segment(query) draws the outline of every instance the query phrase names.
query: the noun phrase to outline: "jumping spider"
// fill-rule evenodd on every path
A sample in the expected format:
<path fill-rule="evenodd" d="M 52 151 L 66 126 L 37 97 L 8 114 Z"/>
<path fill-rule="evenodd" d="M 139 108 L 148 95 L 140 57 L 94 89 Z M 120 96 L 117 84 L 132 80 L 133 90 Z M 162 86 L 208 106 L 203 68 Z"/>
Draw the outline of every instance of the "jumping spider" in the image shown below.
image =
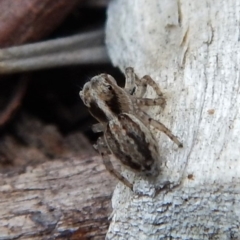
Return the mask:
<path fill-rule="evenodd" d="M 140 79 L 135 75 L 133 68 L 129 67 L 125 69 L 126 82 L 124 88 L 119 87 L 113 77 L 107 74 L 101 74 L 94 77 L 84 85 L 83 90 L 79 93 L 82 100 L 88 108 L 90 112 L 99 122 L 92 127 L 94 132 L 104 132 L 103 136 L 98 139 L 95 147 L 102 156 L 106 169 L 119 180 L 132 189 L 132 184 L 117 171 L 113 167 L 109 155 L 112 154 L 126 166 L 136 172 L 140 172 L 150 176 L 157 176 L 159 172 L 159 154 L 157 142 L 150 130 L 150 125 L 163 132 L 180 147 L 184 145 L 172 134 L 170 130 L 161 123 L 153 119 L 144 112 L 141 108 L 143 106 L 152 106 L 159 105 L 165 107 L 165 100 L 160 89 L 150 76 L 147 75 Z M 148 84 L 154 89 L 159 97 L 154 99 L 143 98 Z"/>

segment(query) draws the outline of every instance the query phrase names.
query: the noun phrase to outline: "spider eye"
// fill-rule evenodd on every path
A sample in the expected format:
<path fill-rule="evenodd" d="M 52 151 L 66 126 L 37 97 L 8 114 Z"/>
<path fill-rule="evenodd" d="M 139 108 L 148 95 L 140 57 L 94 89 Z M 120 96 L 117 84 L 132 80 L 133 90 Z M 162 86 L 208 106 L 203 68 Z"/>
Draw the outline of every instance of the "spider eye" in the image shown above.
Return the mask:
<path fill-rule="evenodd" d="M 111 85 L 107 85 L 107 88 L 110 90 L 112 90 L 112 86 Z"/>

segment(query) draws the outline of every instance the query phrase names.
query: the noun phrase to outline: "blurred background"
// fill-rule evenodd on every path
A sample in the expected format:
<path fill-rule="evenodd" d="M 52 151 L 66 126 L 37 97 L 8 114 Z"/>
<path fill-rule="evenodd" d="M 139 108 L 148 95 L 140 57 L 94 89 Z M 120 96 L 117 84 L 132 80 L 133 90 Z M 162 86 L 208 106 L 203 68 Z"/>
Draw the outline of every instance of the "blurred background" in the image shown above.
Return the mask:
<path fill-rule="evenodd" d="M 27 53 L 28 48 L 21 50 L 22 56 L 9 56 L 8 48 L 10 47 L 74 36 L 76 34 L 84 35 L 100 29 L 104 30 L 108 0 L 103 1 L 72 0 L 74 1 L 62 0 L 53 1 L 49 0 L 24 0 L 20 1 L 10 0 L 0 0 L 0 7 L 0 124 L 0 171 L 11 171 L 13 166 L 21 169 L 27 165 L 68 156 L 78 156 L 95 154 L 91 144 L 96 140 L 97 135 L 92 133 L 91 126 L 95 121 L 90 115 L 79 97 L 79 92 L 85 82 L 95 75 L 106 72 L 112 75 L 122 83 L 124 78 L 117 68 L 114 68 L 106 57 L 98 57 L 95 61 L 88 60 L 81 63 L 69 63 L 65 66 L 44 67 L 40 70 L 19 70 L 16 66 L 12 71 L 11 66 L 15 64 L 17 58 L 19 64 Z M 78 46 L 80 50 L 91 49 L 91 41 L 85 41 L 82 46 Z M 99 39 L 93 39 L 100 47 L 104 48 L 104 35 Z M 30 59 L 31 63 L 35 62 Z"/>

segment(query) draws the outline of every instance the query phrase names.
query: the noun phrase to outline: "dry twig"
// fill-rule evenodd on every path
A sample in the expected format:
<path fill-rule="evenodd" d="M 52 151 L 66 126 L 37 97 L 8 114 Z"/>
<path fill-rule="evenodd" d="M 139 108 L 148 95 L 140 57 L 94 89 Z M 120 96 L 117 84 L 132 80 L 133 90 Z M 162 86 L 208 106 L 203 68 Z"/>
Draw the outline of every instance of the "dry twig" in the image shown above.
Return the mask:
<path fill-rule="evenodd" d="M 13 47 L 0 50 L 0 74 L 6 74 L 20 72 L 43 69 L 62 66 L 79 64 L 83 64 L 108 63 L 109 59 L 106 50 L 104 46 L 104 30 L 91 31 L 93 32 L 82 33 L 74 36 L 68 37 L 61 39 L 52 40 L 44 42 L 29 44 L 17 47 Z"/>

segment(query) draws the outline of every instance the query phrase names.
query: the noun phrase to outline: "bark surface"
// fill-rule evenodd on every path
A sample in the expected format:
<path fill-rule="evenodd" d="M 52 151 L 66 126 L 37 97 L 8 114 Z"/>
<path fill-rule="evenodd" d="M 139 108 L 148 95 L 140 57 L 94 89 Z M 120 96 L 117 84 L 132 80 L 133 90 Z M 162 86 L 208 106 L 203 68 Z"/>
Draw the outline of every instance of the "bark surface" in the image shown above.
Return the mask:
<path fill-rule="evenodd" d="M 128 66 L 134 67 L 136 72 L 140 77 L 147 74 L 157 81 L 164 93 L 168 103 L 164 111 L 157 107 L 151 109 L 149 113 L 168 127 L 180 138 L 184 145 L 184 149 L 177 149 L 171 141 L 163 134 L 153 130 L 157 137 L 161 154 L 161 174 L 157 179 L 154 186 L 124 169 L 124 174 L 134 181 L 134 193 L 120 184 L 116 188 L 112 201 L 114 212 L 113 218 L 107 235 L 107 239 L 240 239 L 240 137 L 240 82 L 239 77 L 240 49 L 240 2 L 235 0 L 226 1 L 170 0 L 159 1 L 128 0 L 113 0 L 109 6 L 106 36 L 107 47 L 111 58 L 114 64 L 123 70 Z M 155 97 L 150 87 L 146 97 Z M 162 191 L 156 191 L 162 187 Z"/>
<path fill-rule="evenodd" d="M 35 166 L 30 166 L 4 174 L 0 174 L 0 240 L 21 239 L 76 239 L 104 239 L 109 223 L 108 217 L 111 213 L 110 201 L 115 182 L 106 171 L 101 161 L 101 157 L 83 157 L 81 159 L 72 158 L 60 159 L 55 161 L 42 163 Z"/>

